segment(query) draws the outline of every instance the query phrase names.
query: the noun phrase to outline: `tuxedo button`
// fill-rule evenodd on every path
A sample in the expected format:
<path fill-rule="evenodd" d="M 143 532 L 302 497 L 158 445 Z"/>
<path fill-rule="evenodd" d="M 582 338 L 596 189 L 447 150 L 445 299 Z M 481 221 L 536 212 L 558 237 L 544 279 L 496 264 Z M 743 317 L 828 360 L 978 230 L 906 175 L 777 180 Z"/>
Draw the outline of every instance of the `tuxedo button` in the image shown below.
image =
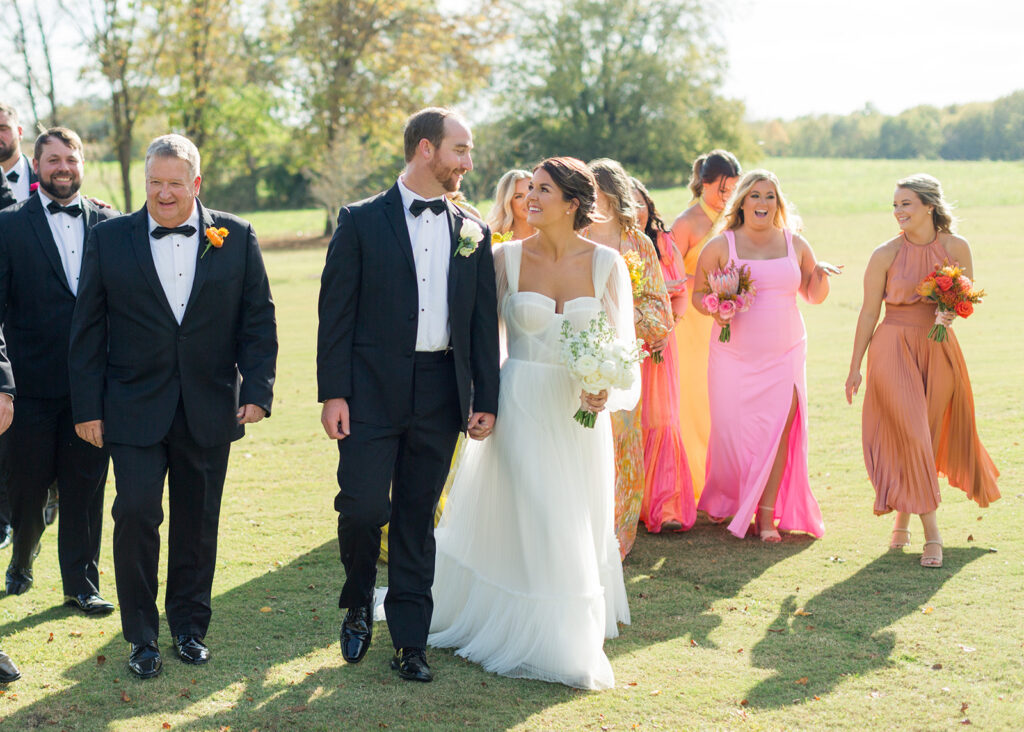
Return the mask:
<path fill-rule="evenodd" d="M 409 319 L 410 321 L 414 321 L 416 319 L 416 315 L 417 314 L 413 313 L 409 315 Z"/>

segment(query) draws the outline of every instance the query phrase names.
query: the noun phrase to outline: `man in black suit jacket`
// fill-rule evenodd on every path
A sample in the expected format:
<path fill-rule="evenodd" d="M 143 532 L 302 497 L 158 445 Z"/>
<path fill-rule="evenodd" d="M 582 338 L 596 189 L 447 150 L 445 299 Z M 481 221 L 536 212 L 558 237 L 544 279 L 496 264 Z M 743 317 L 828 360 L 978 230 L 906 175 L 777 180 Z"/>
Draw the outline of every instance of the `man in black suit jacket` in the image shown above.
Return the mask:
<path fill-rule="evenodd" d="M 168 481 L 170 518 L 165 609 L 178 656 L 185 663 L 206 663 L 210 653 L 203 640 L 208 630 L 220 504 L 231 442 L 244 436 L 244 424 L 257 422 L 270 413 L 277 352 L 275 313 L 261 253 L 252 226 L 237 217 L 202 207 L 197 198 L 201 183 L 198 149 L 181 135 L 165 135 L 150 143 L 146 159 L 146 206 L 138 212 L 97 226 L 90 235 L 71 332 L 72 405 L 78 434 L 96 446 L 109 445 L 118 492 L 114 504 L 114 561 L 123 632 L 130 644 L 129 669 L 141 679 L 158 675 L 162 666 L 158 644 L 157 579 L 163 481 Z"/>
<path fill-rule="evenodd" d="M 431 589 L 434 567 L 433 515 L 448 471 L 458 432 L 467 429 L 471 437 L 483 440 L 493 428 L 498 402 L 498 352 L 496 286 L 488 228 L 448 202 L 444 193 L 456 191 L 464 174 L 472 169 L 472 137 L 466 122 L 448 109 L 430 108 L 411 116 L 405 128 L 406 170 L 391 190 L 342 209 L 328 252 L 320 290 L 317 371 L 324 429 L 339 445 L 337 511 L 340 554 L 347 575 L 338 606 L 348 609 L 341 630 L 342 654 L 349 663 L 361 660 L 372 637 L 372 603 L 382 525 L 389 523 L 389 588 L 384 607 L 396 654 L 391 664 L 404 679 L 430 681 L 432 676 L 424 655 L 432 608 Z"/>
<path fill-rule="evenodd" d="M 65 602 L 89 614 L 107 614 L 115 608 L 100 597 L 98 561 L 101 535 L 104 487 L 108 464 L 108 454 L 76 436 L 71 412 L 68 355 L 69 336 L 86 238 L 96 223 L 119 215 L 110 209 L 101 209 L 79 194 L 83 173 L 83 147 L 77 133 L 59 126 L 43 133 L 36 139 L 33 165 L 39 176 L 39 187 L 28 199 L 0 213 L 0 318 L 7 336 L 9 356 L 18 388 L 18 411 L 7 438 L 10 499 L 15 538 L 5 583 L 8 594 L 22 594 L 31 586 L 34 552 L 44 528 L 43 513 L 49 485 L 57 480 L 63 517 L 58 528 L 58 551 Z"/>
<path fill-rule="evenodd" d="M 13 420 L 13 399 L 15 390 L 12 370 L 8 359 L 2 331 L 0 331 L 0 435 L 6 432 Z M 7 683 L 15 681 L 21 677 L 20 671 L 7 654 L 0 650 L 0 683 Z"/>

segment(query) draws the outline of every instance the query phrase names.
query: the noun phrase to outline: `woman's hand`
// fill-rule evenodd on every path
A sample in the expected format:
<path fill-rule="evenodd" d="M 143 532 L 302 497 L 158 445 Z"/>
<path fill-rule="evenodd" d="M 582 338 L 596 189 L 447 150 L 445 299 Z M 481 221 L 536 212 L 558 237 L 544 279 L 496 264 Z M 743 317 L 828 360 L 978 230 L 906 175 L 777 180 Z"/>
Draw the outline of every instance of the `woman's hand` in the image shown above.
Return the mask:
<path fill-rule="evenodd" d="M 591 394 L 585 391 L 581 391 L 580 400 L 582 408 L 593 413 L 598 413 L 603 411 L 608 398 L 607 390 L 603 390 L 597 394 Z"/>
<path fill-rule="evenodd" d="M 815 266 L 815 274 L 819 277 L 837 275 L 841 275 L 844 265 L 833 265 L 824 261 L 818 261 Z"/>
<path fill-rule="evenodd" d="M 951 327 L 956 315 L 955 311 L 951 310 L 938 310 L 936 321 L 947 328 Z"/>
<path fill-rule="evenodd" d="M 851 370 L 846 381 L 845 388 L 846 397 L 849 404 L 852 404 L 853 396 L 857 394 L 862 382 L 862 377 L 859 370 L 855 371 Z"/>

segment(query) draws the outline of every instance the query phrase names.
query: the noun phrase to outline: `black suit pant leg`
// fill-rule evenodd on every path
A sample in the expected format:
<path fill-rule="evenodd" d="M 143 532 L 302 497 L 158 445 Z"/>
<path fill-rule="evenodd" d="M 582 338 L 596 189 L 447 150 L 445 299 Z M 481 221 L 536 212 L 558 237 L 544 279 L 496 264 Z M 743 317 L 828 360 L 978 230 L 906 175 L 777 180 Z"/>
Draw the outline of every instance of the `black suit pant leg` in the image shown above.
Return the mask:
<path fill-rule="evenodd" d="M 124 638 L 132 643 L 147 643 L 159 636 L 157 603 L 158 571 L 160 544 L 159 528 L 163 520 L 162 498 L 165 476 L 169 486 L 170 522 L 168 540 L 168 572 L 165 607 L 172 634 L 206 635 L 211 615 L 210 607 L 220 503 L 231 444 L 207 448 L 196 445 L 188 430 L 183 410 L 180 405 L 168 434 L 159 444 L 143 447 L 111 443 L 117 494 L 113 505 L 114 529 L 114 561 Z"/>
<path fill-rule="evenodd" d="M 447 358 L 416 363 L 412 419 L 400 442 L 392 488 L 392 508 L 389 529 L 389 573 L 388 590 L 384 606 L 394 648 L 425 647 L 433 608 L 431 589 L 433 582 L 435 557 L 434 514 L 449 471 L 461 423 L 458 393 L 453 359 L 449 353 Z"/>
<path fill-rule="evenodd" d="M 15 547 L 12 560 L 16 566 L 31 567 L 33 553 L 45 526 L 43 516 L 49 487 L 56 480 L 59 490 L 58 554 L 64 593 L 68 595 L 99 593 L 98 563 L 102 531 L 104 487 L 109 463 L 107 450 L 95 447 L 79 438 L 75 432 L 69 398 L 39 399 L 19 398 L 9 435 L 7 455 L 15 532 Z"/>

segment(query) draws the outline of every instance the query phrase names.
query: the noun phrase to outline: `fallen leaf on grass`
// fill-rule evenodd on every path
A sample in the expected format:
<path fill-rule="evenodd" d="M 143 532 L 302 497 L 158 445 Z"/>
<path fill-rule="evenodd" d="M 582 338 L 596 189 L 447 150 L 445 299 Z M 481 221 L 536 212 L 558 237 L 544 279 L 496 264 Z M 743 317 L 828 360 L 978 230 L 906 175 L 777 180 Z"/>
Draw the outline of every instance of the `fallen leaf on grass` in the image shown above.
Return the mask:
<path fill-rule="evenodd" d="M 650 693 L 651 696 L 661 695 L 661 690 L 655 690 Z"/>
<path fill-rule="evenodd" d="M 810 616 L 814 613 L 806 611 L 803 607 L 797 609 L 794 613 L 794 615 L 799 616 Z"/>
<path fill-rule="evenodd" d="M 809 681 L 808 677 L 805 676 L 795 681 L 795 684 L 800 685 L 806 686 L 807 685 Z"/>
<path fill-rule="evenodd" d="M 167 722 L 164 722 L 162 725 L 162 729 L 171 729 L 171 724 Z"/>
<path fill-rule="evenodd" d="M 933 670 L 941 670 L 944 666 L 940 663 L 936 663 L 930 668 Z"/>
<path fill-rule="evenodd" d="M 307 711 L 308 707 L 307 705 L 295 705 L 297 706 L 288 707 L 288 711 L 294 713 L 299 713 Z"/>
<path fill-rule="evenodd" d="M 973 534 L 971 534 L 967 537 L 967 541 L 969 542 L 973 542 L 974 540 Z"/>
<path fill-rule="evenodd" d="M 737 653 L 743 653 L 744 649 L 743 648 L 739 648 L 736 652 Z"/>
<path fill-rule="evenodd" d="M 962 720 L 961 720 L 960 724 L 963 725 L 971 725 L 972 723 L 970 719 L 966 718 Z"/>
<path fill-rule="evenodd" d="M 267 613 L 272 612 L 272 608 L 268 606 L 263 606 L 258 610 L 262 613 Z"/>
<path fill-rule="evenodd" d="M 692 647 L 696 647 L 699 645 L 698 644 L 695 640 L 691 638 L 690 641 L 690 646 Z"/>
<path fill-rule="evenodd" d="M 816 695 L 812 698 L 816 701 L 820 701 L 821 699 L 821 697 L 817 695 Z"/>
<path fill-rule="evenodd" d="M 627 686 L 634 687 L 638 685 L 638 682 L 632 681 L 627 683 Z"/>
<path fill-rule="evenodd" d="M 750 702 L 746 699 L 744 699 L 739 702 L 741 706 L 747 706 L 749 703 Z"/>
<path fill-rule="evenodd" d="M 809 631 L 814 630 L 816 626 L 812 625 L 805 625 L 805 629 Z"/>
<path fill-rule="evenodd" d="M 184 689 L 181 689 L 178 695 L 179 698 L 190 698 L 191 694 L 190 690 L 186 688 L 182 688 Z"/>
<path fill-rule="evenodd" d="M 123 690 L 121 692 L 121 700 L 122 702 L 127 703 L 131 701 L 131 697 L 129 697 L 127 693 Z"/>
<path fill-rule="evenodd" d="M 965 701 L 961 704 L 960 714 L 965 714 L 967 711 L 969 707 L 969 702 Z"/>
<path fill-rule="evenodd" d="M 838 563 L 842 563 L 846 561 L 844 558 L 836 556 L 830 556 L 829 558 L 828 556 L 828 561 Z"/>
<path fill-rule="evenodd" d="M 103 655 L 99 655 L 96 660 L 98 665 L 103 665 L 106 661 L 106 657 Z"/>
<path fill-rule="evenodd" d="M 46 642 L 48 643 L 53 642 L 54 638 L 54 636 L 53 632 L 50 632 L 48 638 Z"/>
<path fill-rule="evenodd" d="M 922 608 L 922 613 L 925 614 L 932 614 L 934 611 L 934 607 L 930 606 L 925 606 L 927 607 Z"/>
<path fill-rule="evenodd" d="M 958 644 L 959 648 L 966 653 L 970 653 L 975 651 L 976 649 L 972 647 L 964 645 L 965 644 Z"/>
<path fill-rule="evenodd" d="M 778 628 L 780 629 L 772 628 L 767 628 L 768 632 L 775 633 L 782 633 L 786 630 L 783 628 Z"/>

